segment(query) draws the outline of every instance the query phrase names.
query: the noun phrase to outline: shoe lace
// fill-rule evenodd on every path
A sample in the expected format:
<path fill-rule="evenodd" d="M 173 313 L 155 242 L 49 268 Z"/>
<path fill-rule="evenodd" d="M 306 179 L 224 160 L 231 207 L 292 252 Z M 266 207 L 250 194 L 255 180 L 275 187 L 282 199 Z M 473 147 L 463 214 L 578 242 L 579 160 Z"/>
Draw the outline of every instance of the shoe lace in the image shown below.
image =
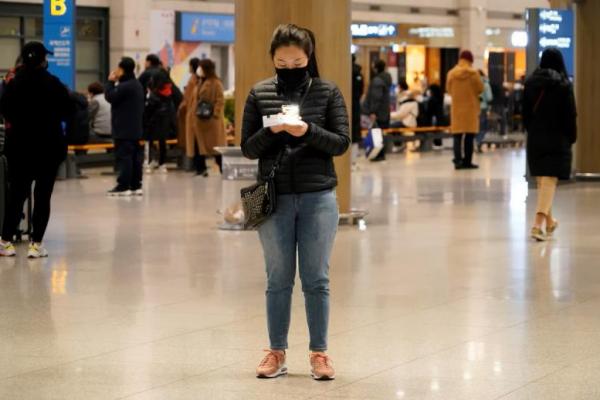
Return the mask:
<path fill-rule="evenodd" d="M 279 361 L 280 356 L 279 356 L 277 352 L 270 350 L 263 350 L 267 353 L 263 359 L 258 366 L 263 367 L 269 365 L 273 363 L 277 364 Z"/>
<path fill-rule="evenodd" d="M 311 356 L 311 364 L 312 362 L 314 368 L 328 368 L 330 365 L 331 358 L 326 354 L 324 353 L 313 353 Z"/>

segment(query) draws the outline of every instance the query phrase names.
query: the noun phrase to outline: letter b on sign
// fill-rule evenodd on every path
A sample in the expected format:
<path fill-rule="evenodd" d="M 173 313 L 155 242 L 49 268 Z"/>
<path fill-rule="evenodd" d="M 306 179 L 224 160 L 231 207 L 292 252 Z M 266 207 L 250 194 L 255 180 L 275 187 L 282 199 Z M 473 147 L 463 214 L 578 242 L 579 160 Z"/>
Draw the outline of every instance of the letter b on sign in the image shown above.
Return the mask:
<path fill-rule="evenodd" d="M 50 12 L 52 16 L 60 16 L 64 15 L 67 11 L 66 0 L 50 0 Z"/>

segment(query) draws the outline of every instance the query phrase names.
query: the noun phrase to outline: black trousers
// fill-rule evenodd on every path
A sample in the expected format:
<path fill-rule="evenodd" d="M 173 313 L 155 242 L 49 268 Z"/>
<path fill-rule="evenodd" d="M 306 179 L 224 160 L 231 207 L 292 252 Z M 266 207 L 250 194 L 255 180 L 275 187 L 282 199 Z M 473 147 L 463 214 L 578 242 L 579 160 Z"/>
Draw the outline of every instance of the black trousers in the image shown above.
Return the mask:
<path fill-rule="evenodd" d="M 156 157 L 156 152 L 154 146 L 155 139 L 159 145 L 158 158 L 158 164 L 161 166 L 165 164 L 167 155 L 167 146 L 165 137 L 154 137 L 150 134 L 148 139 L 149 147 L 149 161 L 153 161 Z"/>
<path fill-rule="evenodd" d="M 35 183 L 33 195 L 33 200 L 32 231 L 30 239 L 32 242 L 41 243 L 44 237 L 49 222 L 51 210 L 51 198 L 55 183 L 59 165 L 51 165 L 51 166 L 28 171 L 26 167 L 20 169 L 18 165 L 9 165 L 9 188 L 7 205 L 2 234 L 2 239 L 6 241 L 13 241 L 19 225 L 23 216 L 23 212 L 24 204 L 30 193 L 33 184 Z"/>
<path fill-rule="evenodd" d="M 472 164 L 474 148 L 474 141 L 476 134 L 467 133 L 463 134 L 454 134 L 453 138 L 454 152 L 454 159 L 453 161 L 455 164 L 470 165 Z"/>
<path fill-rule="evenodd" d="M 136 190 L 142 188 L 143 168 L 143 157 L 144 159 L 143 149 L 140 145 L 138 140 L 133 140 L 115 139 L 115 153 L 118 172 L 118 176 L 117 181 L 119 190 Z"/>
<path fill-rule="evenodd" d="M 200 154 L 200 152 L 197 143 L 195 145 L 195 153 L 193 161 L 197 173 L 202 174 L 206 172 L 208 168 L 206 162 L 206 156 Z M 217 164 L 221 173 L 222 173 L 222 155 L 215 155 L 215 161 Z"/>

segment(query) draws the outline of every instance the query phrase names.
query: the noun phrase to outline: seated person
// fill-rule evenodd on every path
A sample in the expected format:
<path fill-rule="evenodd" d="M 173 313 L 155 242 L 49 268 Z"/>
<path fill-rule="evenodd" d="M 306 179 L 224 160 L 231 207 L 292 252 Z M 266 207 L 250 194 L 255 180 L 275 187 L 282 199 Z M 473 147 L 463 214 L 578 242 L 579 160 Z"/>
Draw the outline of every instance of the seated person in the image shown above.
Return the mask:
<path fill-rule="evenodd" d="M 111 122 L 111 107 L 104 97 L 104 88 L 102 84 L 98 82 L 88 85 L 88 94 L 90 121 L 90 143 L 104 143 L 112 141 Z"/>

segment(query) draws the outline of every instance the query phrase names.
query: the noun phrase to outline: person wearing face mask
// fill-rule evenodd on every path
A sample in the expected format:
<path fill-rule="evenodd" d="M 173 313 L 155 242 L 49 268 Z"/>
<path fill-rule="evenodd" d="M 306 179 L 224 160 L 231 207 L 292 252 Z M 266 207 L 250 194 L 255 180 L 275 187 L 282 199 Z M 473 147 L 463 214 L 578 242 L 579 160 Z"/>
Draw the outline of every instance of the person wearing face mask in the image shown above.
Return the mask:
<path fill-rule="evenodd" d="M 224 122 L 224 106 L 225 106 L 223 86 L 215 71 L 215 63 L 209 59 L 202 59 L 199 63 L 196 73 L 199 78 L 199 82 L 195 90 L 194 98 L 197 106 L 192 110 L 195 114 L 200 103 L 208 106 L 212 110 L 211 114 L 205 117 L 199 117 L 197 114 L 195 118 L 196 129 L 193 130 L 193 134 L 187 137 L 186 149 L 188 157 L 193 158 L 197 174 L 207 176 L 208 170 L 206 163 L 206 157 L 214 157 L 217 164 L 222 173 L 222 158 L 220 154 L 215 151 L 215 147 L 227 146 L 227 143 Z"/>
<path fill-rule="evenodd" d="M 275 66 L 276 76 L 256 84 L 247 96 L 242 125 L 242 152 L 248 159 L 259 159 L 259 173 L 262 178 L 271 172 L 275 163 L 280 161 L 275 176 L 277 207 L 274 213 L 258 230 L 264 254 L 267 274 L 266 302 L 270 347 L 255 373 L 261 378 L 273 378 L 287 373 L 286 359 L 293 287 L 296 273 L 297 261 L 305 299 L 307 319 L 310 334 L 309 359 L 313 378 L 319 380 L 334 379 L 335 375 L 331 360 L 326 353 L 329 315 L 329 261 L 335 238 L 339 219 L 335 188 L 338 182 L 332 157 L 344 154 L 350 146 L 349 121 L 344 99 L 336 84 L 319 78 L 315 52 L 314 35 L 308 30 L 290 24 L 277 27 L 272 38 L 270 54 Z M 263 126 L 263 117 L 279 114 L 286 105 L 297 105 L 301 119 L 267 128 Z"/>
<path fill-rule="evenodd" d="M 74 104 L 70 99 L 67 88 L 54 76 L 47 71 L 47 55 L 52 54 L 41 42 L 29 42 L 24 46 L 21 54 L 23 63 L 12 80 L 6 85 L 4 93 L 0 101 L 0 112 L 11 126 L 6 136 L 5 151 L 9 168 L 9 192 L 0 248 L 0 256 L 15 256 L 16 250 L 12 243 L 22 215 L 23 206 L 35 181 L 34 208 L 32 218 L 33 229 L 30 239 L 28 257 L 33 258 L 47 257 L 48 253 L 42 244 L 50 217 L 51 199 L 58 168 L 67 155 L 67 146 L 62 124 L 75 114 Z"/>

